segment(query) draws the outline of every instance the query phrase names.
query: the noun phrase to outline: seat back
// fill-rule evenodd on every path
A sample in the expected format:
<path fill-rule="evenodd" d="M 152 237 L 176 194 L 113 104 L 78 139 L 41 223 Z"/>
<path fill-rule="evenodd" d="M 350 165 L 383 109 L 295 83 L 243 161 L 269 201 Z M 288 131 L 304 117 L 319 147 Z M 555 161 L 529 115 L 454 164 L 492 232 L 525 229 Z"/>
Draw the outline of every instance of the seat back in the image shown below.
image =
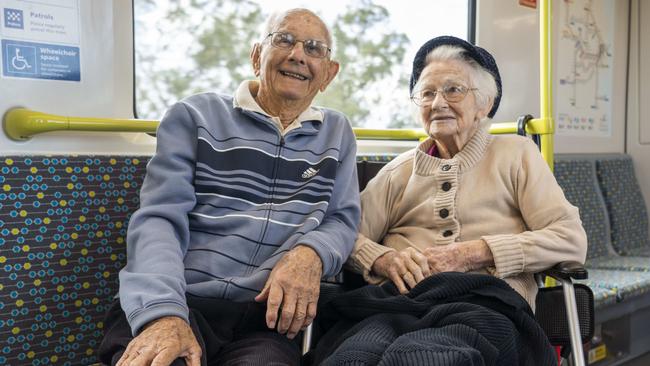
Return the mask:
<path fill-rule="evenodd" d="M 361 155 L 357 157 L 357 163 L 359 183 L 359 188 L 361 192 L 364 189 L 369 181 L 377 174 L 382 167 L 393 159 L 398 155 L 395 154 L 374 154 L 370 155 Z"/>
<path fill-rule="evenodd" d="M 634 170 L 632 158 L 625 154 L 608 154 L 596 156 L 596 170 L 599 183 L 609 215 L 609 220 L 611 228 L 611 242 L 614 249 L 622 255 L 637 255 L 643 252 L 650 256 L 650 242 L 648 231 L 648 213 Z"/>
<path fill-rule="evenodd" d="M 126 231 L 129 218 L 139 205 L 139 193 L 148 157 L 106 156 L 8 156 L 0 158 L 0 269 L 0 308 L 5 315 L 0 320 L 0 345 L 4 345 L 0 355 L 0 364 L 19 364 L 44 365 L 48 364 L 87 365 L 97 361 L 95 353 L 103 334 L 103 317 L 118 289 L 118 272 L 126 263 Z"/>
<path fill-rule="evenodd" d="M 611 255 L 610 232 L 607 210 L 600 191 L 596 176 L 595 161 L 589 157 L 578 155 L 567 155 L 555 155 L 554 174 L 568 201 L 579 209 L 580 217 L 588 239 L 588 248 L 587 259 Z"/>
<path fill-rule="evenodd" d="M 569 323 L 564 302 L 565 300 L 563 290 L 561 286 L 540 288 L 536 298 L 536 310 L 535 317 L 549 339 L 550 343 L 557 346 L 571 346 L 570 338 Z M 594 334 L 594 299 L 592 291 L 588 286 L 581 284 L 574 284 L 574 286 L 582 343 L 590 341 Z"/>

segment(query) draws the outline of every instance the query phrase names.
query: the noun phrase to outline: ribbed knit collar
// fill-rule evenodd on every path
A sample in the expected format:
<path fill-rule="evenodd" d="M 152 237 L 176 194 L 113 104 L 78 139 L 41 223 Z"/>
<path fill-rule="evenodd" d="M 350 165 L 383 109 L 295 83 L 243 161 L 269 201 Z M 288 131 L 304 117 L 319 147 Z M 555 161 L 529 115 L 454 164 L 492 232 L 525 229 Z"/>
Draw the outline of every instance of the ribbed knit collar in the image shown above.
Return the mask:
<path fill-rule="evenodd" d="M 434 174 L 441 166 L 446 165 L 457 168 L 460 173 L 469 170 L 480 161 L 493 138 L 489 133 L 489 126 L 483 126 L 478 129 L 462 149 L 452 159 L 443 159 L 429 155 L 427 152 L 434 143 L 434 140 L 430 137 L 418 145 L 415 150 L 414 163 L 414 173 L 425 176 Z"/>

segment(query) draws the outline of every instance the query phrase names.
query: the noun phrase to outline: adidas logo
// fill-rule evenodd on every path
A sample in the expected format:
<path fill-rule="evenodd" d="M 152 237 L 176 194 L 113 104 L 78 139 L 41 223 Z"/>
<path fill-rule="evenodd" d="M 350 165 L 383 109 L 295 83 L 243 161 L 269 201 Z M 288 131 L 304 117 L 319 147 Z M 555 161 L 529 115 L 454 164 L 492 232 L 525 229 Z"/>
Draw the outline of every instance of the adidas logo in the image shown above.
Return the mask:
<path fill-rule="evenodd" d="M 301 176 L 302 178 L 307 179 L 312 177 L 316 175 L 319 171 L 310 167 L 303 172 Z"/>

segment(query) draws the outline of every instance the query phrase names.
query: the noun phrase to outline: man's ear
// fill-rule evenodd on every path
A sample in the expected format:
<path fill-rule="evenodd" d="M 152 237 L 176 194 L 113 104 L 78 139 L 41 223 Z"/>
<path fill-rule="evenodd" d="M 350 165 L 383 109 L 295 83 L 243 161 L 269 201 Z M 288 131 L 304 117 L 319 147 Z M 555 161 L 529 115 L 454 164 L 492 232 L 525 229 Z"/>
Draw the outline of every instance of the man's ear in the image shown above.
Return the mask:
<path fill-rule="evenodd" d="M 252 48 L 251 51 L 250 56 L 251 62 L 253 69 L 255 75 L 258 76 L 260 75 L 261 63 L 261 44 L 259 43 L 255 43 Z"/>
<path fill-rule="evenodd" d="M 340 66 L 338 62 L 333 60 L 328 60 L 327 70 L 327 74 L 326 78 L 323 82 L 319 90 L 322 92 L 324 92 L 328 86 L 337 74 L 339 70 Z"/>

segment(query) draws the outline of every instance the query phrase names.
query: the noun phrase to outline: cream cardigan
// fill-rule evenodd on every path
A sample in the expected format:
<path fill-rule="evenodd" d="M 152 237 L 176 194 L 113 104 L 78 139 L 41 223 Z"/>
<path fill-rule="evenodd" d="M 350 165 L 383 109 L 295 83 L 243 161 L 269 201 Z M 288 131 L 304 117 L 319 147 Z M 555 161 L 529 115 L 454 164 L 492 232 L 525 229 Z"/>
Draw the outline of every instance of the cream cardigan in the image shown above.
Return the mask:
<path fill-rule="evenodd" d="M 528 139 L 518 136 L 491 136 L 485 128 L 480 128 L 460 152 L 451 159 L 442 159 L 430 156 L 425 152 L 434 144 L 431 139 L 422 142 L 418 147 L 399 156 L 382 169 L 361 194 L 362 216 L 360 231 L 354 250 L 347 263 L 352 270 L 362 274 L 369 283 L 378 283 L 385 280 L 370 273 L 372 265 L 377 258 L 389 251 L 412 247 L 421 250 L 434 245 L 443 245 L 482 238 L 488 245 L 494 257 L 495 266 L 477 272 L 492 274 L 505 280 L 534 307 L 537 290 L 533 274 L 562 261 L 578 261 L 584 263 L 587 249 L 587 239 L 576 208 L 569 203 L 534 143 Z"/>

